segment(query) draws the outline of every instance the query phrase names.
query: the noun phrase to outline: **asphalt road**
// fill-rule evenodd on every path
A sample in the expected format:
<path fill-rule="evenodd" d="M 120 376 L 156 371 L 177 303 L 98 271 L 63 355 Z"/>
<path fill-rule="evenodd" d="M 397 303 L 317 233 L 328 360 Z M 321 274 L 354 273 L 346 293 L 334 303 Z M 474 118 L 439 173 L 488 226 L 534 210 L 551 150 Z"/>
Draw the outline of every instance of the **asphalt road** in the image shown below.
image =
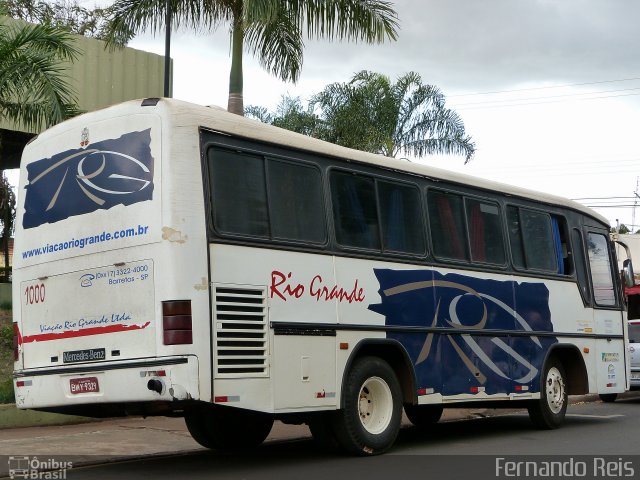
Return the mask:
<path fill-rule="evenodd" d="M 393 450 L 385 455 L 372 458 L 359 458 L 319 451 L 311 440 L 282 441 L 266 444 L 254 450 L 231 454 L 205 451 L 158 457 L 134 458 L 126 461 L 73 468 L 66 471 L 67 479 L 188 479 L 192 480 L 203 479 L 343 479 L 431 479 L 446 480 L 472 477 L 476 480 L 503 478 L 640 478 L 640 395 L 633 395 L 612 404 L 596 402 L 571 405 L 563 428 L 552 431 L 540 431 L 533 428 L 525 412 L 520 412 L 494 417 L 439 423 L 427 432 L 412 427 L 403 429 Z"/>

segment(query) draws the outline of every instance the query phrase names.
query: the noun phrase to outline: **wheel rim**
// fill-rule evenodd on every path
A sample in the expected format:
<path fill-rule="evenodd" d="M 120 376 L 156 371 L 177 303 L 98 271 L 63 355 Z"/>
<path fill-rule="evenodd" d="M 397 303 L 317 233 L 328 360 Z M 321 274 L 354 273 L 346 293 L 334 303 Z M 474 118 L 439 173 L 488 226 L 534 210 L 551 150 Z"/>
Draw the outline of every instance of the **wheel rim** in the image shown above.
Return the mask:
<path fill-rule="evenodd" d="M 390 388 L 386 382 L 380 377 L 371 377 L 365 381 L 360 390 L 358 404 L 358 412 L 361 423 L 367 432 L 374 434 L 378 434 L 384 431 L 390 424 L 393 412 L 393 400 Z"/>
<path fill-rule="evenodd" d="M 556 367 L 553 367 L 548 370 L 546 381 L 546 397 L 549 408 L 554 414 L 559 414 L 564 405 L 565 399 L 565 387 L 563 378 L 560 372 Z"/>

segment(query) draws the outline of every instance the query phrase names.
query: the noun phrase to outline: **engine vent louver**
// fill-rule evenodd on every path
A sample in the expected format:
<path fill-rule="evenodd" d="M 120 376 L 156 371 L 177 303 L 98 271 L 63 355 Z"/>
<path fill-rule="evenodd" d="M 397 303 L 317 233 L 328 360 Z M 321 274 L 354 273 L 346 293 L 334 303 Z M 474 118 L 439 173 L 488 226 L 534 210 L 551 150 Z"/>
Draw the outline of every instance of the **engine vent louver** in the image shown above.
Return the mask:
<path fill-rule="evenodd" d="M 268 376 L 268 350 L 266 290 L 256 287 L 214 286 L 214 338 L 215 350 L 214 365 L 216 378 L 224 378 Z"/>

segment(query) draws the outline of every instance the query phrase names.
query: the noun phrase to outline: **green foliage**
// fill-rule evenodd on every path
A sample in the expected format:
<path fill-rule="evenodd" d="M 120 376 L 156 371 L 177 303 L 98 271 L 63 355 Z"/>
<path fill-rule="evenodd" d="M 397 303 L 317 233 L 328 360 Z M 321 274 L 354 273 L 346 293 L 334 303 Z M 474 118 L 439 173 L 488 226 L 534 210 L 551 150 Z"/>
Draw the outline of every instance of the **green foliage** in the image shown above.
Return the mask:
<path fill-rule="evenodd" d="M 15 213 L 16 213 L 15 207 L 16 199 L 15 194 L 5 175 L 0 171 L 0 257 L 2 260 L 0 263 L 0 281 L 7 281 L 11 276 L 11 269 L 9 266 L 9 241 L 12 236 L 14 228 Z"/>
<path fill-rule="evenodd" d="M 267 123 L 352 148 L 394 157 L 400 154 L 421 157 L 427 154 L 451 154 L 464 155 L 467 162 L 473 157 L 475 146 L 470 136 L 465 133 L 463 121 L 457 113 L 445 107 L 445 98 L 437 87 L 423 84 L 419 75 L 413 72 L 403 75 L 393 85 L 387 76 L 362 70 L 350 82 L 330 84 L 321 92 L 313 96 L 308 107 L 304 108 L 299 98 L 283 96 L 275 112 L 271 113 L 261 106 L 247 106 L 247 115 Z"/>
<path fill-rule="evenodd" d="M 5 403 L 15 403 L 15 397 L 12 378 L 10 377 L 4 379 L 0 379 L 0 404 Z"/>
<path fill-rule="evenodd" d="M 240 114 L 244 112 L 243 102 L 242 61 L 244 48 L 252 53 L 267 71 L 285 81 L 298 81 L 303 61 L 304 31 L 309 38 L 341 39 L 380 43 L 387 39 L 395 40 L 397 36 L 398 19 L 391 3 L 383 0 L 191 0 L 171 0 L 173 26 L 195 29 L 212 30 L 224 25 L 229 27 L 232 43 L 232 62 L 229 86 L 229 111 Z M 165 31 L 166 0 L 116 0 L 109 12 L 107 43 L 114 45 L 124 45 L 139 32 L 149 29 L 154 33 Z"/>
<path fill-rule="evenodd" d="M 9 349 L 13 352 L 13 329 L 12 324 L 7 324 L 5 325 L 0 325 L 0 349 Z"/>
<path fill-rule="evenodd" d="M 75 34 L 101 39 L 105 38 L 106 17 L 108 13 L 108 9 L 97 8 L 93 9 L 87 9 L 74 0 L 57 0 L 53 1 L 33 0 L 0 0 L 0 10 L 4 7 L 8 15 L 14 18 L 37 24 L 44 24 L 59 28 Z"/>
<path fill-rule="evenodd" d="M 50 25 L 18 25 L 8 26 L 0 22 L 0 117 L 21 123 L 30 128 L 38 129 L 52 125 L 78 113 L 73 90 L 68 84 L 63 62 L 72 61 L 77 57 L 78 51 L 73 45 L 73 38 L 70 33 Z"/>
<path fill-rule="evenodd" d="M 311 110 L 303 107 L 300 97 L 296 97 L 282 96 L 279 104 L 273 113 L 268 112 L 266 108 L 258 106 L 247 106 L 245 110 L 245 115 L 249 117 L 257 119 L 264 123 L 268 123 L 281 128 L 314 137 L 320 137 L 319 131 L 322 127 L 322 123 L 317 115 Z"/>
<path fill-rule="evenodd" d="M 0 323 L 0 403 L 13 403 L 15 400 L 11 374 L 13 365 L 12 357 L 13 353 L 13 328 L 11 323 Z M 6 305 L 0 305 L 0 309 L 6 309 Z"/>
<path fill-rule="evenodd" d="M 320 109 L 321 117 L 327 126 L 325 130 L 326 140 L 349 147 L 393 157 L 400 154 L 421 157 L 428 154 L 453 154 L 465 156 L 465 163 L 473 157 L 476 145 L 465 132 L 463 121 L 457 113 L 445 107 L 445 97 L 436 86 L 423 84 L 420 75 L 412 71 L 403 75 L 393 84 L 387 76 L 375 72 L 361 71 L 349 83 L 333 83 L 312 98 L 311 105 Z"/>

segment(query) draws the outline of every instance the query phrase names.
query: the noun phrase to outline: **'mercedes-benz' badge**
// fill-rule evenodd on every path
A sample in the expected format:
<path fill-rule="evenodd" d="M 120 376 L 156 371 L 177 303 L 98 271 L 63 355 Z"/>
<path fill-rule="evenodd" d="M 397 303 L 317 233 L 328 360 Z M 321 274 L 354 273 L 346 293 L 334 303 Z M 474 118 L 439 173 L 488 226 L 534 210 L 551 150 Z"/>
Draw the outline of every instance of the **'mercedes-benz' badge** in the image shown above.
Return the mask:
<path fill-rule="evenodd" d="M 89 349 L 63 352 L 63 363 L 74 363 L 95 361 L 106 360 L 106 355 L 105 348 L 98 348 L 96 349 Z"/>

